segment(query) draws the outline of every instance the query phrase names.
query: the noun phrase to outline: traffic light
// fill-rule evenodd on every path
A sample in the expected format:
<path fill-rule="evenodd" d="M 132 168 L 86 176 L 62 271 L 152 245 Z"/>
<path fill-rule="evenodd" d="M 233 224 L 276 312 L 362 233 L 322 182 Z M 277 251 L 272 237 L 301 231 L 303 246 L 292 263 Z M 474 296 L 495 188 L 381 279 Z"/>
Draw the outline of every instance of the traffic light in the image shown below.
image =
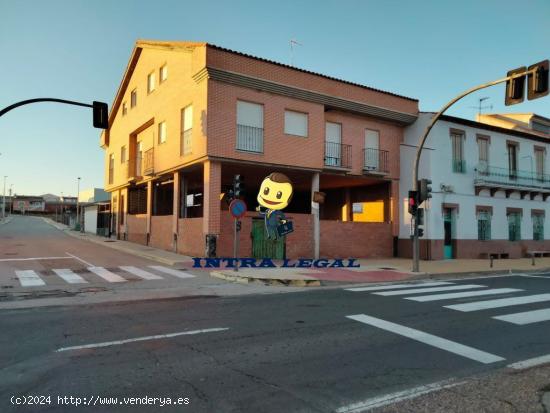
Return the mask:
<path fill-rule="evenodd" d="M 409 191 L 408 194 L 408 211 L 411 215 L 415 216 L 417 212 L 418 207 L 417 198 L 417 191 Z"/>
<path fill-rule="evenodd" d="M 424 208 L 418 208 L 417 211 L 416 220 L 418 225 L 420 226 L 424 225 Z"/>
<path fill-rule="evenodd" d="M 107 129 L 109 128 L 108 123 L 108 106 L 106 103 L 95 101 L 94 100 L 92 104 L 93 112 L 93 126 L 96 128 Z"/>
<path fill-rule="evenodd" d="M 242 225 L 241 221 L 239 220 L 237 220 L 236 223 L 236 231 L 241 231 Z"/>
<path fill-rule="evenodd" d="M 422 237 L 423 237 L 424 233 L 424 229 L 419 227 L 417 230 L 417 233 L 419 238 Z"/>
<path fill-rule="evenodd" d="M 244 196 L 245 191 L 244 178 L 242 175 L 236 174 L 234 177 L 233 185 L 234 197 L 237 199 L 243 196 Z"/>
<path fill-rule="evenodd" d="M 529 65 L 528 71 L 534 70 L 534 73 L 528 73 L 528 99 L 531 100 L 539 98 L 548 95 L 549 91 L 549 61 L 545 60 L 530 66 Z"/>
<path fill-rule="evenodd" d="M 525 84 L 525 75 L 516 77 L 506 81 L 506 86 L 505 105 L 512 105 L 523 102 L 525 93 L 524 94 Z M 507 77 L 511 76 L 518 73 L 523 73 L 528 69 L 524 66 L 519 68 L 512 70 L 507 73 Z"/>
<path fill-rule="evenodd" d="M 432 186 L 431 188 L 432 181 L 429 179 L 421 179 L 418 183 L 419 192 L 418 195 L 418 204 L 420 204 L 426 200 L 432 197 Z"/>

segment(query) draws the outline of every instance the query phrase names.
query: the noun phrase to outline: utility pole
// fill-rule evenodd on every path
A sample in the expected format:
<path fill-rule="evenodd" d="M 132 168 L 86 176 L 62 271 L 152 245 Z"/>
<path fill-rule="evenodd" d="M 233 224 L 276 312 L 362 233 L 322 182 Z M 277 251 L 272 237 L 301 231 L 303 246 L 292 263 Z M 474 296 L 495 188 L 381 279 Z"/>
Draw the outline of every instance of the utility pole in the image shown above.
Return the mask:
<path fill-rule="evenodd" d="M 2 211 L 2 218 L 4 221 L 5 217 L 5 200 L 6 184 L 6 180 L 7 176 L 4 176 L 3 193 Z"/>
<path fill-rule="evenodd" d="M 548 60 L 533 65 L 528 68 L 522 67 L 508 72 L 506 77 L 479 85 L 469 89 L 454 98 L 445 105 L 431 120 L 424 132 L 419 142 L 413 166 L 412 177 L 412 191 L 417 193 L 419 181 L 418 180 L 419 164 L 421 153 L 430 131 L 441 115 L 455 103 L 464 97 L 479 90 L 502 83 L 507 83 L 505 104 L 508 105 L 522 102 L 524 98 L 524 85 L 526 76 L 529 83 L 529 99 L 535 99 L 544 96 L 548 94 Z M 412 231 L 412 251 L 413 259 L 412 272 L 419 272 L 419 249 L 418 220 L 415 212 L 411 219 Z"/>
<path fill-rule="evenodd" d="M 79 190 L 81 177 L 78 177 L 77 180 L 77 192 L 76 207 L 77 211 L 76 218 L 76 223 L 75 228 L 76 230 L 80 230 L 79 210 Z"/>
<path fill-rule="evenodd" d="M 13 184 L 10 184 L 9 193 L 10 202 L 9 215 L 12 215 L 13 213 L 13 201 L 12 190 Z"/>

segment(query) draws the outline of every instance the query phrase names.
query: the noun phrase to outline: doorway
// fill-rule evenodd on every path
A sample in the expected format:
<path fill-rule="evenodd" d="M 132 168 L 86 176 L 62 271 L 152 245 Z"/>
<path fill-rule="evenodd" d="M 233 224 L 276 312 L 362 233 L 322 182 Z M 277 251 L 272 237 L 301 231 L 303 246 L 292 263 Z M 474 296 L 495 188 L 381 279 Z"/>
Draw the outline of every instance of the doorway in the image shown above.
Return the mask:
<path fill-rule="evenodd" d="M 454 257 L 453 244 L 454 222 L 453 216 L 454 216 L 452 208 L 444 208 L 443 214 L 444 222 L 444 259 L 453 259 Z"/>
<path fill-rule="evenodd" d="M 252 257 L 262 259 L 260 258 L 285 259 L 285 247 L 286 237 L 281 237 L 275 240 L 271 239 L 267 239 L 267 237 L 264 219 L 252 219 Z"/>

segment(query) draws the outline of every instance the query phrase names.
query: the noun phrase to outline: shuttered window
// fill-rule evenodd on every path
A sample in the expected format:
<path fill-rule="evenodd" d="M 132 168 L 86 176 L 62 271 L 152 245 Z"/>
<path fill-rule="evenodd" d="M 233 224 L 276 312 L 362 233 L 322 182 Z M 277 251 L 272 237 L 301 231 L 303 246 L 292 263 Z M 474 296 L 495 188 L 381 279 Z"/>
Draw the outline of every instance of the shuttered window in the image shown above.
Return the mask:
<path fill-rule="evenodd" d="M 181 126 L 180 147 L 180 151 L 181 155 L 186 155 L 192 153 L 192 139 L 193 117 L 193 108 L 191 104 L 182 110 L 181 119 Z"/>
<path fill-rule="evenodd" d="M 264 122 L 263 105 L 241 101 L 237 101 L 237 130 L 236 149 L 251 152 L 255 152 L 259 153 L 263 152 L 263 144 Z"/>
<path fill-rule="evenodd" d="M 285 121 L 284 130 L 285 134 L 307 137 L 308 135 L 308 115 L 304 113 L 286 110 L 285 113 Z"/>
<path fill-rule="evenodd" d="M 466 167 L 464 159 L 464 133 L 459 132 L 455 131 L 451 131 L 452 157 L 452 168 L 453 172 L 462 173 L 466 173 Z"/>

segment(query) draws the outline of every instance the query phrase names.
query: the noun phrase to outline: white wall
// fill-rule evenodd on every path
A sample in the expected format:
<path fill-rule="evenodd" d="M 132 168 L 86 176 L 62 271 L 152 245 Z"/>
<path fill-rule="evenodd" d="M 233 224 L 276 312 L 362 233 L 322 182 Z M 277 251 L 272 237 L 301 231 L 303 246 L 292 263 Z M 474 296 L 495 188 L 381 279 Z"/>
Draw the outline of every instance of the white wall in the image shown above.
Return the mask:
<path fill-rule="evenodd" d="M 534 146 L 547 146 L 547 157 L 550 156 L 550 144 L 510 134 L 497 132 L 446 121 L 438 121 L 430 133 L 421 157 L 419 178 L 427 178 L 432 180 L 433 198 L 426 203 L 424 239 L 443 239 L 444 235 L 442 209 L 441 204 L 446 203 L 460 204 L 456 224 L 456 239 L 477 239 L 477 228 L 476 205 L 486 205 L 494 207 L 491 225 L 491 239 L 508 239 L 508 223 L 506 213 L 506 207 L 523 208 L 523 213 L 521 238 L 525 240 L 532 240 L 532 230 L 531 209 L 546 209 L 546 217 L 550 216 L 549 202 L 544 202 L 539 194 L 533 201 L 528 198 L 521 200 L 519 193 L 513 192 L 507 200 L 503 191 L 498 191 L 493 198 L 486 189 L 477 196 L 475 195 L 474 178 L 479 155 L 476 134 L 488 135 L 491 139 L 489 147 L 489 165 L 508 169 L 507 140 L 519 142 L 518 171 L 531 171 L 531 161 L 527 156 L 532 157 L 535 169 Z M 433 115 L 429 113 L 422 113 L 417 121 L 405 129 L 404 142 L 401 146 L 400 213 L 400 238 L 410 238 L 410 220 L 406 200 L 408 193 L 412 186 L 412 166 L 419 138 Z M 450 128 L 465 130 L 464 154 L 466 165 L 466 173 L 453 173 L 452 168 L 452 152 L 450 134 Z M 441 184 L 453 186 L 453 193 L 441 192 Z M 550 225 L 545 225 L 545 239 L 550 239 Z M 544 164 L 548 174 L 548 158 Z"/>
<path fill-rule="evenodd" d="M 97 209 L 98 209 L 97 205 L 91 205 L 93 206 L 85 207 L 84 210 L 84 224 L 85 232 L 96 234 L 97 226 Z"/>

